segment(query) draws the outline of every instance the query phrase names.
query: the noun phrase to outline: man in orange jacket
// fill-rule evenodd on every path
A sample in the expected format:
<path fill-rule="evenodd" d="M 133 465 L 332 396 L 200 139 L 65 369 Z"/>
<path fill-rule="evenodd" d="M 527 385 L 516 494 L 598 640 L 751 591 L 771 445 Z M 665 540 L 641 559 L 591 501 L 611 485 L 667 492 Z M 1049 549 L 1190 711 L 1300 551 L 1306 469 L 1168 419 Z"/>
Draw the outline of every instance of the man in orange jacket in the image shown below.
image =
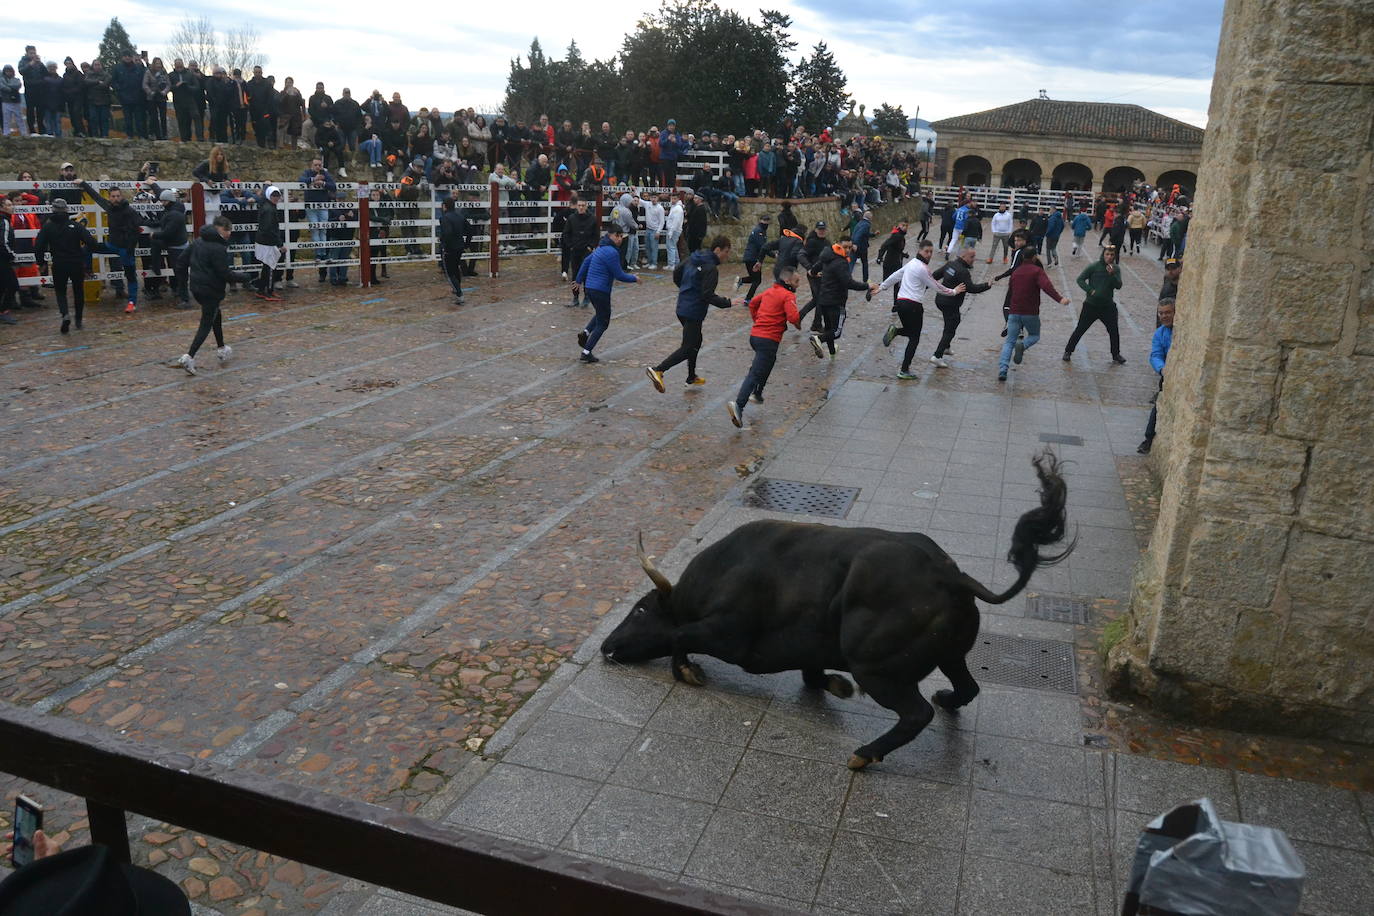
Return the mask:
<path fill-rule="evenodd" d="M 801 319 L 797 309 L 795 293 L 796 269 L 789 266 L 781 269 L 773 286 L 751 300 L 749 306 L 753 322 L 749 341 L 754 353 L 752 365 L 739 389 L 736 400 L 726 405 L 732 422 L 738 429 L 743 427 L 743 415 L 747 401 L 763 404 L 763 391 L 776 361 L 778 349 L 788 323 L 799 329 Z"/>

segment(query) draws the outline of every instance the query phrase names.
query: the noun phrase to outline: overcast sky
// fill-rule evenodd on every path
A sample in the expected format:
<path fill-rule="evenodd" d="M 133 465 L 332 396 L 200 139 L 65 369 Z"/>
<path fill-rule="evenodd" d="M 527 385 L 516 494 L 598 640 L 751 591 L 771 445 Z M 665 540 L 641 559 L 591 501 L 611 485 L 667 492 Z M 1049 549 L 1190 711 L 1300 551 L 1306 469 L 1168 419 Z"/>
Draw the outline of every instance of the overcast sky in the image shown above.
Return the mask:
<path fill-rule="evenodd" d="M 779 7 L 792 15 L 799 52 L 824 39 L 847 74 L 849 94 L 872 110 L 880 103 L 900 104 L 909 116 L 936 120 L 1034 98 L 1042 88 L 1053 98 L 1138 104 L 1204 127 L 1224 0 L 1060 0 L 1022 4 L 1000 0 L 935 3 L 910 0 L 810 0 L 774 4 L 725 0 L 720 4 L 756 17 L 759 6 Z M 399 92 L 411 108 L 436 105 L 447 111 L 460 104 L 490 111 L 501 104 L 511 57 L 524 54 L 536 33 L 548 55 L 558 57 L 574 38 L 588 58 L 612 56 L 637 17 L 657 9 L 659 4 L 634 0 L 588 7 L 534 0 L 494 7 L 462 5 L 441 16 L 431 7 L 392 8 L 384 3 L 338 0 L 325 4 L 280 0 L 254 18 L 279 84 L 289 74 L 308 96 L 316 80 L 323 80 L 333 96 L 346 84 L 360 98 L 373 88 Z M 244 8 L 187 0 L 177 4 L 67 0 L 59 17 L 40 3 L 12 3 L 5 12 L 6 31 L 16 43 L 4 59 L 18 60 L 24 43 L 36 43 L 44 59 L 92 58 L 108 18 L 117 13 L 138 47 L 160 56 L 182 16 L 207 15 L 233 27 Z M 709 66 L 710 49 L 703 49 L 702 66 Z"/>

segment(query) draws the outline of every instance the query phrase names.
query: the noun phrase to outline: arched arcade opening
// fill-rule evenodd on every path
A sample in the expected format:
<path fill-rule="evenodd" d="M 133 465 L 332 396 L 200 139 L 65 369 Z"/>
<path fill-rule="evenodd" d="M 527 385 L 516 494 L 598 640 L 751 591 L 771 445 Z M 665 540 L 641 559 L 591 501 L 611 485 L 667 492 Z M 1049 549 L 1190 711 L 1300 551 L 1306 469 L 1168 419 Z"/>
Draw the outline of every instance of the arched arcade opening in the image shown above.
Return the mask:
<path fill-rule="evenodd" d="M 1145 181 L 1145 176 L 1139 169 L 1129 166 L 1118 166 L 1107 171 L 1102 180 L 1102 190 L 1108 192 L 1120 192 L 1130 190 L 1135 181 Z"/>
<path fill-rule="evenodd" d="M 1085 165 L 1075 162 L 1065 162 L 1056 166 L 1052 174 L 1050 190 L 1073 190 L 1091 191 L 1093 182 L 1093 171 Z"/>
<path fill-rule="evenodd" d="M 991 163 L 984 157 L 973 155 L 959 157 L 954 163 L 952 173 L 952 184 L 959 186 L 984 186 L 988 184 L 992 172 Z"/>
<path fill-rule="evenodd" d="M 1020 158 L 1008 161 L 1002 168 L 1002 188 L 1024 188 L 1039 187 L 1041 182 L 1042 170 L 1039 164 L 1032 160 Z"/>

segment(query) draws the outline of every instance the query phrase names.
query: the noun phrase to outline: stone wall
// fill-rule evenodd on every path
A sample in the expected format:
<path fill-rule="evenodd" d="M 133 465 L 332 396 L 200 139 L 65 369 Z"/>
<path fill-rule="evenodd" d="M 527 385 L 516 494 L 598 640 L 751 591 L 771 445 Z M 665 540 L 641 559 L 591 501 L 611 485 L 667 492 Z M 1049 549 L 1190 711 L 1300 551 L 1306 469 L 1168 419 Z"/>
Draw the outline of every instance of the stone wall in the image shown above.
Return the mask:
<path fill-rule="evenodd" d="M 742 251 L 748 236 L 760 216 L 765 213 L 773 217 L 773 227 L 770 231 L 770 239 L 778 236 L 776 221 L 784 200 L 767 198 L 744 198 L 740 200 L 741 216 L 737 223 L 723 220 L 711 222 L 708 239 L 719 233 L 731 238 L 733 250 L 736 254 Z M 837 240 L 843 237 L 842 231 L 849 223 L 848 213 L 842 214 L 837 198 L 830 197 L 792 200 L 792 209 L 799 221 L 809 228 L 823 218 L 831 228 L 829 237 Z M 880 242 L 899 218 L 915 221 L 919 212 L 917 204 L 909 199 L 903 202 L 886 205 L 873 210 L 874 237 Z"/>
<path fill-rule="evenodd" d="M 1135 584 L 1126 637 L 1109 653 L 1109 672 L 1116 689 L 1146 698 L 1168 713 L 1229 726 L 1374 743 L 1374 246 L 1374 59 L 1374 20 L 1361 0 L 1231 0 L 1227 3 L 1187 262 L 1152 463 L 1163 482 L 1159 520 Z"/>
<path fill-rule="evenodd" d="M 145 161 L 160 162 L 159 176 L 165 180 L 192 180 L 191 170 L 207 157 L 213 144 L 189 142 L 62 138 L 0 138 L 0 180 L 12 181 L 21 169 L 33 171 L 39 180 L 57 180 L 60 165 L 67 160 L 77 165 L 79 177 L 94 180 L 131 180 Z M 295 149 L 260 149 L 255 145 L 225 146 L 232 176 L 244 180 L 296 180 L 309 163 L 311 151 Z"/>

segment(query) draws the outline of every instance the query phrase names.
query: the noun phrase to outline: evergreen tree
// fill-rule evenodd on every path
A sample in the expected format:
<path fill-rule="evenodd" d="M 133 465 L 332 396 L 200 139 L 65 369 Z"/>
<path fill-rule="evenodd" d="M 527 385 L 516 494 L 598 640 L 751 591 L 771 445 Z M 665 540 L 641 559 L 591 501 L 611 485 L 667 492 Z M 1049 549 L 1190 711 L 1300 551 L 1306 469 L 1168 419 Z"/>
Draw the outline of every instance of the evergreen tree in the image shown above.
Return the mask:
<path fill-rule="evenodd" d="M 908 124 L 908 119 L 900 105 L 893 107 L 883 102 L 873 113 L 873 129 L 875 133 L 884 136 L 911 137 L 910 130 Z"/>
<path fill-rule="evenodd" d="M 99 45 L 97 56 L 107 72 L 112 72 L 126 54 L 138 57 L 138 52 L 129 35 L 116 16 L 111 19 L 109 24 L 105 30 Z"/>
<path fill-rule="evenodd" d="M 791 71 L 792 113 L 798 125 L 804 125 L 812 134 L 834 125 L 841 110 L 847 105 L 846 77 L 824 42 L 820 42 L 814 48 L 811 56 L 800 61 Z"/>

